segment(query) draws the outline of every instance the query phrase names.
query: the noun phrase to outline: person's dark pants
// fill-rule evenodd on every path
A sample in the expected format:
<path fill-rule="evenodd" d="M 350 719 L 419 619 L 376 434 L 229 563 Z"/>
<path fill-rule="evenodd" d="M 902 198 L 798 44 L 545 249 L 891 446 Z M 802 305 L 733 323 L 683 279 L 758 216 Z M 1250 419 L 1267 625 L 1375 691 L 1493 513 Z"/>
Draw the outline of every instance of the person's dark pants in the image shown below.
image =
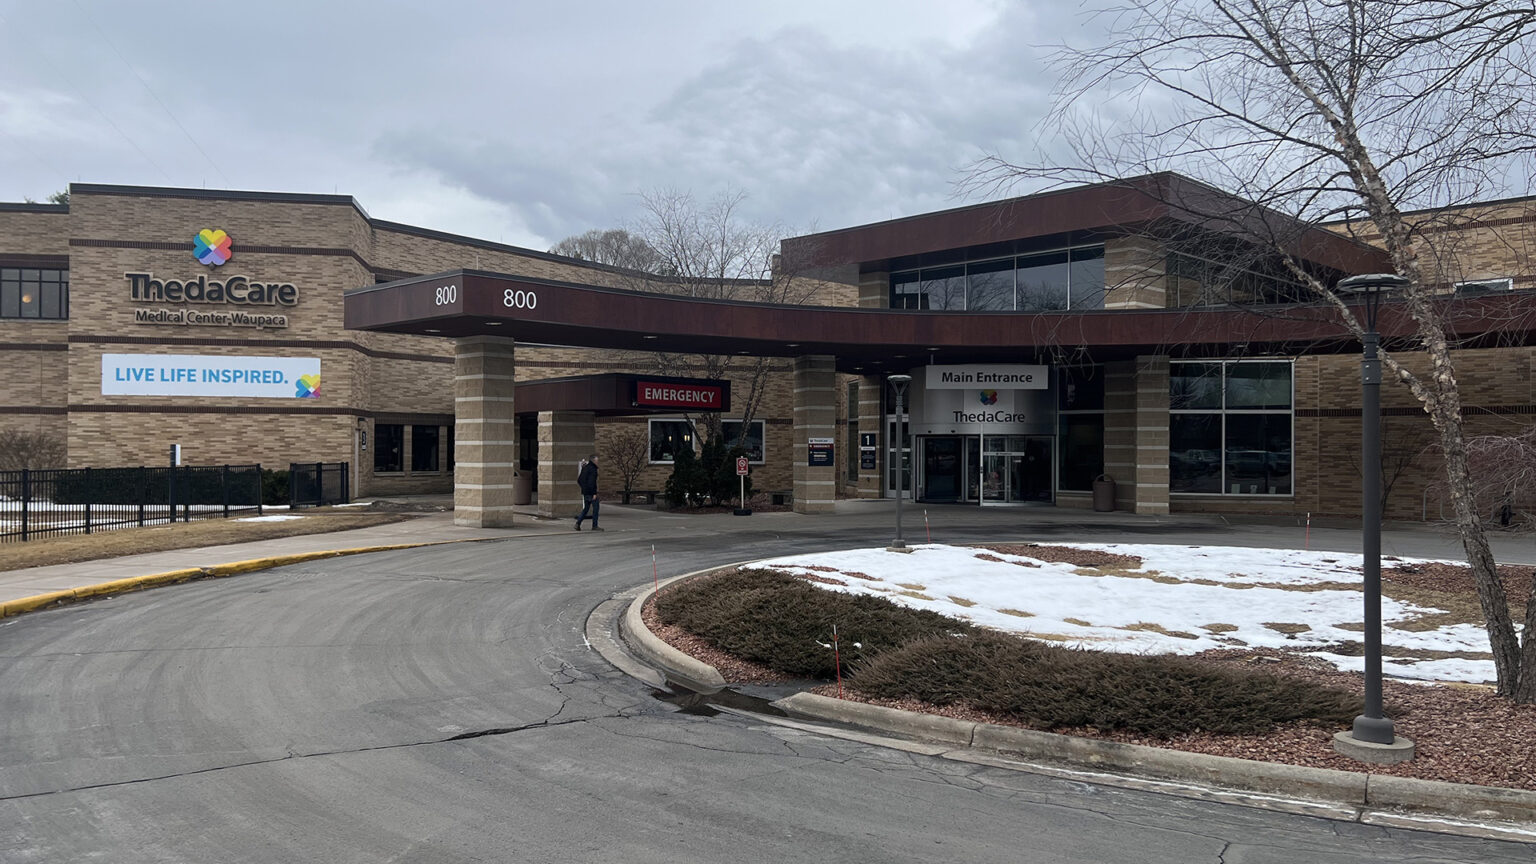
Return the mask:
<path fill-rule="evenodd" d="M 593 528 L 597 527 L 599 523 L 599 518 L 600 502 L 596 495 L 583 495 L 584 504 L 583 508 L 576 520 L 578 529 L 582 522 L 588 516 L 589 510 Z"/>

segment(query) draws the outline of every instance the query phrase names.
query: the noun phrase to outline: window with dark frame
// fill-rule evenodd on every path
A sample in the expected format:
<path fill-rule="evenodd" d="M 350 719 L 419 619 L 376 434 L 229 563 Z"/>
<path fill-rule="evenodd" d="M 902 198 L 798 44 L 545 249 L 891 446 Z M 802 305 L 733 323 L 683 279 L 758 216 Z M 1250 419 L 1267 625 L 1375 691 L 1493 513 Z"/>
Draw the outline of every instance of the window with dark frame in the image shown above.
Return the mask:
<path fill-rule="evenodd" d="M 374 473 L 399 473 L 404 471 L 404 426 L 400 424 L 390 424 L 376 423 L 374 427 Z"/>
<path fill-rule="evenodd" d="M 1002 258 L 966 262 L 893 273 L 890 278 L 889 308 L 893 309 L 989 311 L 1061 311 L 1103 308 L 1106 290 L 1103 245 L 1094 245 L 1053 250 Z"/>
<path fill-rule="evenodd" d="M 675 461 L 676 453 L 683 447 L 688 447 L 692 453 L 694 446 L 694 429 L 689 421 L 678 419 L 651 419 L 649 423 L 650 453 L 650 464 L 669 464 Z"/>
<path fill-rule="evenodd" d="M 0 319 L 67 320 L 69 316 L 69 271 L 65 269 L 10 267 L 0 267 Z"/>
<path fill-rule="evenodd" d="M 764 420 L 752 420 L 743 444 L 750 463 L 755 464 L 764 464 L 766 456 L 765 436 L 766 425 Z M 738 420 L 723 420 L 721 424 L 723 438 L 728 448 L 735 446 L 741 431 L 742 422 Z"/>
<path fill-rule="evenodd" d="M 411 472 L 431 473 L 439 471 L 439 427 L 435 425 L 413 425 L 411 436 Z"/>
<path fill-rule="evenodd" d="M 1174 361 L 1170 368 L 1170 421 L 1169 488 L 1171 493 L 1241 495 L 1290 495 L 1293 490 L 1293 367 L 1290 361 Z"/>
<path fill-rule="evenodd" d="M 1059 459 L 1058 488 L 1065 491 L 1091 491 L 1093 481 L 1104 472 L 1103 452 L 1105 391 L 1103 366 L 1062 367 L 1057 371 Z"/>

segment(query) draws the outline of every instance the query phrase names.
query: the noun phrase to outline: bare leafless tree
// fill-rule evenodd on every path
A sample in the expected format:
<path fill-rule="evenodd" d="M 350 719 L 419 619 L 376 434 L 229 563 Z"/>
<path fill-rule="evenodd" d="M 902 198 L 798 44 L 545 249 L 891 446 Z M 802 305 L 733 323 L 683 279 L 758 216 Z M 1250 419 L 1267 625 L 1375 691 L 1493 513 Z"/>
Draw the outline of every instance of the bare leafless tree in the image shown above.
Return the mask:
<path fill-rule="evenodd" d="M 787 233 L 782 226 L 754 223 L 742 214 L 745 192 L 728 191 L 702 202 L 690 192 L 673 189 L 658 189 L 640 193 L 643 214 L 635 225 L 622 232 L 626 249 L 643 248 L 649 264 L 622 280 L 627 288 L 703 299 L 792 304 L 804 304 L 816 296 L 818 282 L 803 278 L 806 269 L 796 262 L 779 257 L 779 238 Z M 647 365 L 657 374 L 733 380 L 732 410 L 743 419 L 735 444 L 742 444 L 763 401 L 773 369 L 784 361 L 767 357 L 732 354 L 686 354 L 657 352 L 633 355 L 637 365 Z M 718 412 L 688 417 L 710 438 L 721 436 L 722 423 Z M 580 239 L 613 232 L 590 232 L 557 245 L 554 249 L 576 248 Z M 626 267 L 635 262 L 612 262 Z"/>
<path fill-rule="evenodd" d="M 1069 157 L 1056 164 L 1022 164 L 994 156 L 977 166 L 969 185 L 980 190 L 1029 178 L 1036 183 L 1109 179 L 1175 169 L 1254 203 L 1240 212 L 1225 204 L 1205 217 L 1281 253 L 1293 275 L 1334 310 L 1343 326 L 1358 336 L 1364 331 L 1352 310 L 1294 251 L 1299 229 L 1342 220 L 1356 235 L 1384 250 L 1394 271 L 1409 282 L 1396 305 L 1411 323 L 1413 337 L 1382 358 L 1393 377 L 1412 391 L 1436 429 L 1455 520 L 1476 583 L 1502 694 L 1523 703 L 1536 703 L 1536 595 L 1528 600 L 1521 644 L 1476 504 L 1455 361 L 1457 344 L 1442 301 L 1444 281 L 1431 230 L 1478 217 L 1457 209 L 1471 202 L 1496 198 L 1528 177 L 1536 141 L 1536 101 L 1531 100 L 1536 7 L 1497 0 L 1134 0 L 1095 15 L 1098 46 L 1065 48 L 1055 57 L 1064 76 L 1048 127 L 1062 131 Z M 1423 374 L 1415 374 L 1395 354 L 1423 353 Z M 1180 205 L 1197 212 L 1205 202 L 1185 200 Z"/>
<path fill-rule="evenodd" d="M 632 492 L 635 480 L 648 467 L 650 458 L 650 440 L 647 426 L 624 426 L 606 440 L 602 448 L 602 457 L 605 463 L 619 473 L 623 484 L 623 492 L 627 495 Z"/>
<path fill-rule="evenodd" d="M 59 436 L 41 432 L 18 430 L 0 430 L 0 470 L 12 470 L 62 467 L 66 460 L 66 447 Z"/>

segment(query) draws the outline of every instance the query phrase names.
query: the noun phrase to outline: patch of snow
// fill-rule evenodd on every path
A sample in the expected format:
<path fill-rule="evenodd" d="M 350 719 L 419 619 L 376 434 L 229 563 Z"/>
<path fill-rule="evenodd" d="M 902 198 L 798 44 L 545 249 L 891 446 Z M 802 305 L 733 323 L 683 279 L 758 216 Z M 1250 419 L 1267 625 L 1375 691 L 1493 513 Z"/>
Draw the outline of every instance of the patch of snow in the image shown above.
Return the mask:
<path fill-rule="evenodd" d="M 1094 569 L 938 544 L 923 544 L 907 555 L 864 549 L 776 558 L 757 565 L 787 573 L 840 579 L 844 586 L 812 582 L 824 589 L 879 596 L 915 608 L 927 609 L 987 626 L 1066 644 L 1124 652 L 1189 654 L 1239 645 L 1304 650 L 1347 670 L 1363 668 L 1363 658 L 1327 651 L 1329 647 L 1362 640 L 1356 627 L 1363 616 L 1362 594 L 1357 588 L 1317 588 L 1321 583 L 1360 586 L 1360 555 L 1227 547 L 1115 544 L 1057 544 L 1142 557 L 1143 567 L 1118 571 L 1127 575 L 1101 575 Z M 1492 659 L 1413 659 L 1394 654 L 1394 649 L 1485 653 L 1490 649 L 1482 626 L 1460 624 L 1420 631 L 1398 630 L 1389 625 L 1442 611 L 1383 597 L 1384 671 L 1392 675 L 1415 679 L 1481 682 L 1495 678 Z M 996 555 L 1004 561 L 982 560 L 980 554 Z M 811 569 L 831 566 L 842 574 Z"/>
<path fill-rule="evenodd" d="M 241 518 L 233 520 L 239 522 L 276 522 L 296 520 L 304 518 L 303 516 L 277 514 L 279 515 L 266 515 L 255 517 L 251 517 Z"/>

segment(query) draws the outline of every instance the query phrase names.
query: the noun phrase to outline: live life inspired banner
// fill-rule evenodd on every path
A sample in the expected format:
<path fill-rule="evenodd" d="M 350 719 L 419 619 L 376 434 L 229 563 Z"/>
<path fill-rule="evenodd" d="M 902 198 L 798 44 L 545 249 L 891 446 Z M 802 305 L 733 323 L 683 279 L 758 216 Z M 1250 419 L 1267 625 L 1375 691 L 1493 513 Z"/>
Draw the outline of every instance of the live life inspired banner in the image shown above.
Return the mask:
<path fill-rule="evenodd" d="M 102 354 L 102 395 L 215 397 L 318 398 L 320 394 L 320 359 L 314 358 L 236 356 Z"/>

